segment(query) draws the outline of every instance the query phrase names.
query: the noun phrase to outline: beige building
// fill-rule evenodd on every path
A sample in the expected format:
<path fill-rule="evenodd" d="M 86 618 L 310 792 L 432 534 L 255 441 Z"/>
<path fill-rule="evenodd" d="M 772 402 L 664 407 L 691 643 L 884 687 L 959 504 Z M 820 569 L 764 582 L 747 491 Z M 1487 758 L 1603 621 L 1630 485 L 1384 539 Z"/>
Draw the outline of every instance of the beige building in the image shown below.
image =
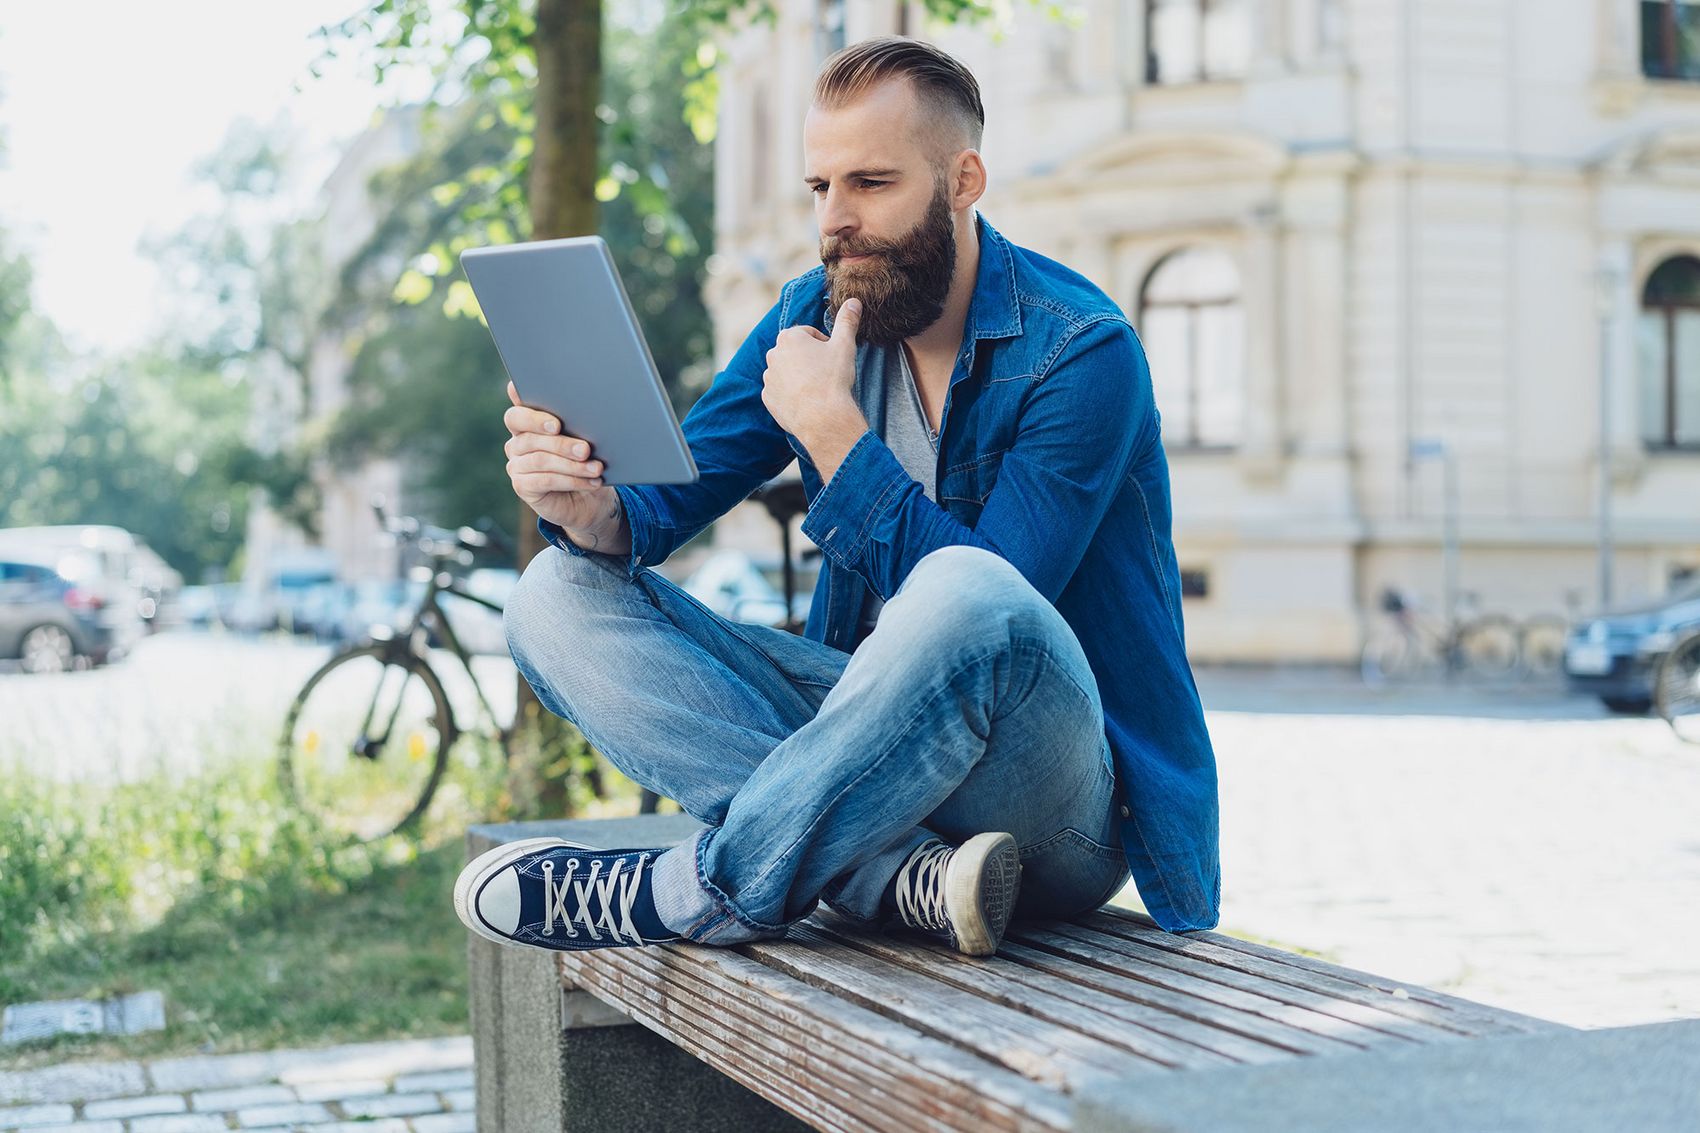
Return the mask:
<path fill-rule="evenodd" d="M 1001 28 L 934 27 L 897 0 L 777 0 L 777 23 L 749 25 L 726 38 L 717 158 L 717 254 L 709 287 L 720 359 L 728 358 L 789 278 L 819 263 L 812 204 L 802 181 L 801 126 L 815 72 L 832 49 L 874 34 L 921 34 L 963 60 L 979 77 L 988 118 L 983 149 L 992 181 L 978 207 L 1010 239 L 1081 270 L 1121 304 L 1139 331 L 1152 366 L 1173 478 L 1177 547 L 1188 586 L 1188 641 L 1195 659 L 1352 659 L 1385 585 L 1399 585 L 1432 609 L 1442 608 L 1448 471 L 1456 472 L 1457 585 L 1487 607 L 1515 614 L 1564 610 L 1567 591 L 1591 607 L 1598 596 L 1602 455 L 1608 458 L 1615 598 L 1661 594 L 1675 574 L 1700 567 L 1700 57 L 1700 4 L 1674 0 L 1086 0 L 1073 27 L 1014 2 Z"/>

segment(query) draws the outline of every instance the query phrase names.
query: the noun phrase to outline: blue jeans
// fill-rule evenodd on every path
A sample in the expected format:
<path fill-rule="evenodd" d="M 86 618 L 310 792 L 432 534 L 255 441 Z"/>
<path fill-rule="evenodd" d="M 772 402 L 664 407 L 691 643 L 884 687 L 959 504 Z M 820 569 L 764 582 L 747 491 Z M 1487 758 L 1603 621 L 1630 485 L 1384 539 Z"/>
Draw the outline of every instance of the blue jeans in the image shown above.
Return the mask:
<path fill-rule="evenodd" d="M 726 621 L 650 568 L 629 579 L 623 559 L 597 554 L 576 557 L 549 546 L 532 560 L 506 606 L 505 626 L 513 658 L 546 709 L 573 722 L 605 757 L 634 781 L 676 801 L 707 828 L 656 859 L 653 892 L 663 922 L 692 941 L 720 944 L 776 936 L 822 901 L 856 920 L 880 921 L 880 896 L 910 852 L 934 835 L 955 844 L 984 831 L 1006 831 L 1016 838 L 1024 870 L 1016 917 L 1067 917 L 1098 907 L 1129 879 L 1114 814 L 1113 772 L 1096 681 L 1078 641 L 1060 614 L 1004 558 L 980 548 L 953 544 L 924 555 L 880 613 L 877 626 L 853 655 L 777 628 Z"/>

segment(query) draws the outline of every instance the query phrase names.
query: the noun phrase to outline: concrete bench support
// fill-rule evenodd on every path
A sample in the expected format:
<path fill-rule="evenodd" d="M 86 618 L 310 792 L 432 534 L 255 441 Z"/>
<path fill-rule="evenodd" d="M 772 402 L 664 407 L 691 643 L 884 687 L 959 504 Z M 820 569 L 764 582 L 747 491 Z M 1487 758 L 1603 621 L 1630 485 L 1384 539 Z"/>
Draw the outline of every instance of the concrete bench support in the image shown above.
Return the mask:
<path fill-rule="evenodd" d="M 726 1133 L 792 1133 L 808 1127 L 661 1036 L 583 991 L 564 986 L 556 956 L 542 951 L 496 945 L 468 933 L 470 993 L 478 1105 L 477 1133 L 632 1133 L 669 1128 Z M 601 819 L 592 825 L 571 821 L 479 826 L 468 833 L 468 859 L 499 843 L 545 835 L 583 841 L 592 831 L 598 840 L 619 835 L 620 822 Z M 643 845 L 653 844 L 659 828 L 670 844 L 688 835 L 696 825 L 685 820 L 642 826 Z"/>

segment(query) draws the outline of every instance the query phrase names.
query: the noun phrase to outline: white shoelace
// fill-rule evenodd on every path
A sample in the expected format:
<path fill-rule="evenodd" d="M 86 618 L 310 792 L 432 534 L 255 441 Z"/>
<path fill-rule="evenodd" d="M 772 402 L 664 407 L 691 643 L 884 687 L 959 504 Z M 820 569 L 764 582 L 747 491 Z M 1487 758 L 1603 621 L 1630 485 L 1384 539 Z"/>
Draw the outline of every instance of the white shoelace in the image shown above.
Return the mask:
<path fill-rule="evenodd" d="M 553 936 L 555 920 L 559 917 L 568 939 L 576 939 L 580 933 L 575 921 L 587 931 L 593 941 L 601 942 L 603 930 L 618 944 L 623 939 L 633 944 L 645 943 L 632 921 L 632 912 L 641 878 L 641 870 L 647 854 L 638 864 L 622 871 L 628 864 L 625 859 L 616 859 L 607 874 L 598 877 L 604 860 L 594 859 L 583 878 L 574 878 L 581 863 L 578 857 L 567 858 L 565 875 L 558 884 L 554 879 L 555 860 L 546 858 L 542 863 L 545 904 L 542 935 Z M 601 910 L 600 919 L 593 918 L 590 911 L 592 894 L 598 899 Z"/>
<path fill-rule="evenodd" d="M 896 886 L 896 902 L 899 914 L 903 921 L 912 927 L 940 931 L 950 931 L 946 913 L 944 892 L 945 870 L 954 848 L 941 841 L 934 841 L 919 848 L 908 858 L 898 875 Z"/>

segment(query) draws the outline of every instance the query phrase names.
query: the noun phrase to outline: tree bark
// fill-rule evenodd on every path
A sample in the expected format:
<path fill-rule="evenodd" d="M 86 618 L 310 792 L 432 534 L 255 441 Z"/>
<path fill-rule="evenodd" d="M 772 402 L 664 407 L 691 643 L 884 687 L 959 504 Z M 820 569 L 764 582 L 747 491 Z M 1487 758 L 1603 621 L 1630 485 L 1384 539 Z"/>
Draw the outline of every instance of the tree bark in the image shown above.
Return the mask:
<path fill-rule="evenodd" d="M 601 42 L 601 0 L 538 0 L 533 46 L 536 58 L 535 124 L 529 183 L 532 239 L 539 240 L 594 234 L 598 225 L 598 204 L 594 192 L 598 166 L 599 120 L 596 113 L 602 89 Z M 538 517 L 526 504 L 520 503 L 518 567 L 521 573 L 546 544 L 536 527 Z M 517 722 L 532 718 L 545 728 L 557 722 L 540 704 L 532 717 L 535 695 L 522 674 L 518 679 Z M 539 783 L 538 787 L 548 793 L 550 809 L 565 813 L 565 783 Z"/>

